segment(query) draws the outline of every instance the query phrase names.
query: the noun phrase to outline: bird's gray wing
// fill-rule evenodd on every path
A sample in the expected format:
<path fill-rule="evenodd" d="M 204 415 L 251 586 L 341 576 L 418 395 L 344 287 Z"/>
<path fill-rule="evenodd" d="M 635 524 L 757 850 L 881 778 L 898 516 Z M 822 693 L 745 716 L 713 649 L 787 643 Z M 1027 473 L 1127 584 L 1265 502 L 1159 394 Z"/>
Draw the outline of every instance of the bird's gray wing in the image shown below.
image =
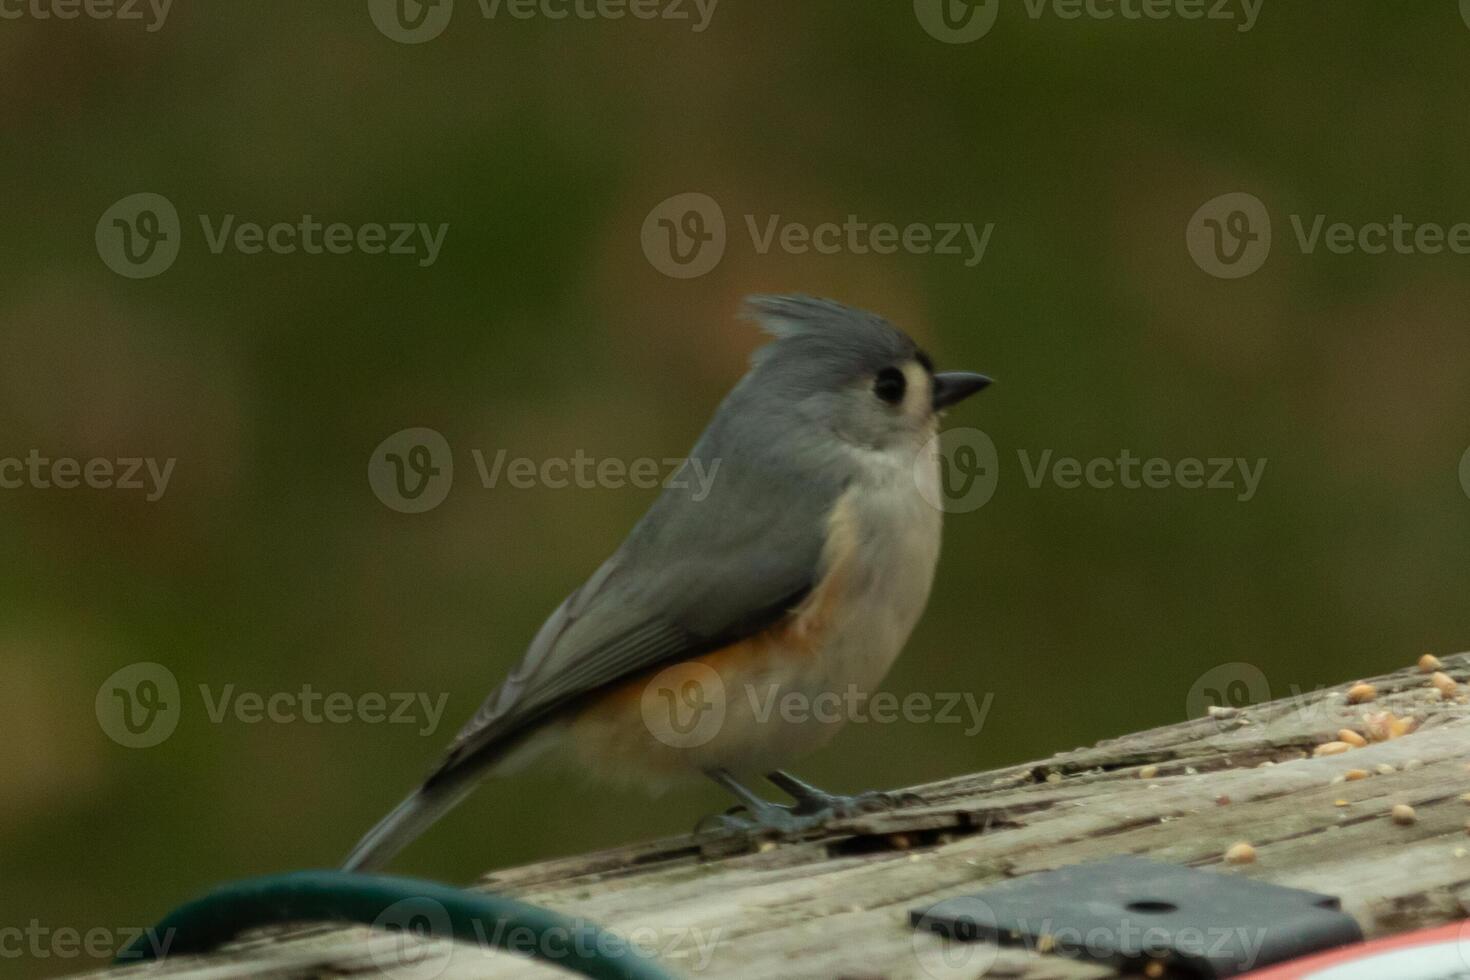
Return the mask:
<path fill-rule="evenodd" d="M 621 547 L 587 582 L 570 595 L 544 623 L 519 664 L 460 732 L 427 787 L 493 757 L 496 748 L 575 699 L 639 672 L 715 650 L 765 629 L 785 616 L 809 592 L 818 574 L 829 514 L 847 483 L 841 465 L 818 465 L 824 460 L 794 457 L 787 445 L 749 446 L 739 460 L 709 452 L 706 442 L 719 442 L 719 431 L 709 432 Z"/>

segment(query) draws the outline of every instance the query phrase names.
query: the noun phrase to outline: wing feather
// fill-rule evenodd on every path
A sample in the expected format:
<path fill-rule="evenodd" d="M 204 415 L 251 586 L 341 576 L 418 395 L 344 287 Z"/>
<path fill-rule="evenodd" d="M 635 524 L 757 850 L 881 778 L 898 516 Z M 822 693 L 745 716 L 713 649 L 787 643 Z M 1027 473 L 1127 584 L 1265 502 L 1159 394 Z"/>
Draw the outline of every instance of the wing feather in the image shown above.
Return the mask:
<path fill-rule="evenodd" d="M 703 498 L 673 479 L 624 544 L 585 584 L 568 596 L 542 626 L 518 665 L 459 733 L 442 763 L 428 781 L 429 787 L 494 755 L 497 749 L 572 702 L 613 683 L 659 666 L 707 653 L 764 630 L 788 614 L 811 589 L 819 574 L 827 518 L 845 483 L 837 467 L 825 482 L 796 471 L 786 446 L 759 446 L 737 466 L 708 454 L 707 440 L 720 438 L 714 426 L 690 457 L 725 469 Z"/>

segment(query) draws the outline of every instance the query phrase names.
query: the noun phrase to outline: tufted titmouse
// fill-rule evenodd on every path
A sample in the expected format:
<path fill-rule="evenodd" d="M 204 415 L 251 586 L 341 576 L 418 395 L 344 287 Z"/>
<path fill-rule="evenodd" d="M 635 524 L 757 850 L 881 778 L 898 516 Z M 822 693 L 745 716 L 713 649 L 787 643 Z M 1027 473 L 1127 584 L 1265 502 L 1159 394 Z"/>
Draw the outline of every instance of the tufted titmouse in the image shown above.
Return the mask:
<path fill-rule="evenodd" d="M 378 868 L 468 794 L 483 777 L 514 772 L 557 743 L 570 746 L 597 775 L 657 786 L 684 774 L 705 773 L 741 800 L 748 825 L 798 829 L 881 800 L 881 794 L 838 798 L 775 768 L 831 739 L 841 719 L 768 709 L 790 697 L 806 700 L 877 687 L 905 643 L 927 600 L 940 547 L 939 474 L 936 435 L 938 413 L 988 385 L 982 374 L 933 372 L 931 361 L 906 334 L 876 315 L 805 297 L 756 297 L 746 311 L 775 339 L 755 353 L 750 370 L 725 399 L 684 465 L 721 466 L 706 498 L 695 497 L 688 480 L 672 480 L 614 555 L 562 603 L 538 631 L 523 659 L 460 732 L 430 777 L 364 837 L 344 863 L 347 871 Z M 734 779 L 738 770 L 762 773 L 797 802 L 790 807 L 769 803 Z"/>

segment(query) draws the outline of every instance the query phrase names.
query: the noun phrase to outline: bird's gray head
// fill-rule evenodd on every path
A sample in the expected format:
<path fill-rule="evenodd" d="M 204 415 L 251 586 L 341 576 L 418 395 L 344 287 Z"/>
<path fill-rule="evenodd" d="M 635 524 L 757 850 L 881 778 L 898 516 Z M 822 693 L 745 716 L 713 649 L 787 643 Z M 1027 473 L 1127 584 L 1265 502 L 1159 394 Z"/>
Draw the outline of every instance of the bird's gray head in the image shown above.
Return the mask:
<path fill-rule="evenodd" d="M 862 448 L 883 449 L 921 442 L 933 434 L 939 412 L 987 386 L 989 378 L 966 372 L 935 373 L 930 358 L 908 335 L 880 316 L 811 297 L 757 297 L 747 300 L 746 314 L 776 339 L 755 353 L 752 370 L 741 386 L 753 409 L 797 415 L 820 425 L 848 443 Z"/>

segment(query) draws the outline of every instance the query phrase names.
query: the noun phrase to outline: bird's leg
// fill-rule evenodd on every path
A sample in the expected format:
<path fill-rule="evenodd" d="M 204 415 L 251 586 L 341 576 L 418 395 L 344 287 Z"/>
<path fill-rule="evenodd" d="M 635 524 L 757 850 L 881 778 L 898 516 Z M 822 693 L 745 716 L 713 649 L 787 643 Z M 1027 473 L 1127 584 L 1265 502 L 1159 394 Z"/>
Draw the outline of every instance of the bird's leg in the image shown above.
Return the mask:
<path fill-rule="evenodd" d="M 722 829 L 744 831 L 764 829 L 787 833 L 805 830 L 820 826 L 826 814 L 808 814 L 795 808 L 769 802 L 741 783 L 727 770 L 718 768 L 706 770 L 706 775 L 738 799 L 742 805 L 731 811 L 708 818 L 701 825 L 713 824 Z M 743 809 L 750 816 L 746 817 L 736 812 Z"/>
<path fill-rule="evenodd" d="M 922 801 L 914 794 L 908 793 L 895 794 L 874 791 L 848 796 L 831 794 L 813 786 L 785 771 L 777 770 L 766 776 L 767 780 L 797 801 L 791 813 L 799 815 L 819 815 L 823 817 L 848 817 L 863 813 L 896 808 L 900 805 Z"/>

